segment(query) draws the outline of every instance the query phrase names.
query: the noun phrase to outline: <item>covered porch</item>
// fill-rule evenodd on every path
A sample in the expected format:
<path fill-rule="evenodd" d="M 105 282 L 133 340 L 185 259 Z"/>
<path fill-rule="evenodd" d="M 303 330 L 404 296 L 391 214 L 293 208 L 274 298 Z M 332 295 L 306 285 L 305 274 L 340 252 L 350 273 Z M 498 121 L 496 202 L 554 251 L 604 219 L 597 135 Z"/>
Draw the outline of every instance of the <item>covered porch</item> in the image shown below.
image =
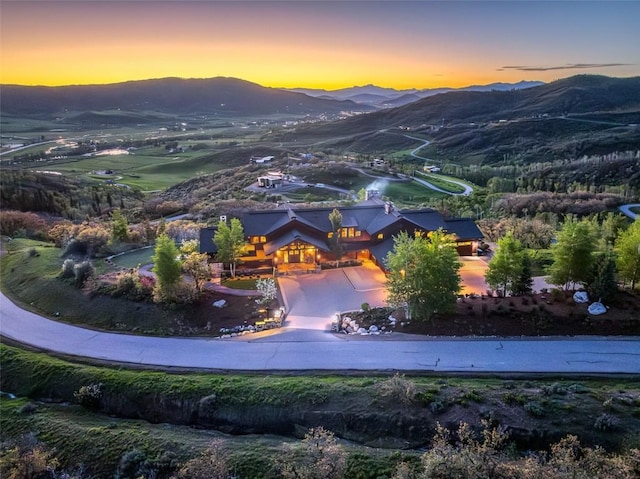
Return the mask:
<path fill-rule="evenodd" d="M 326 244 L 320 240 L 309 235 L 300 232 L 296 230 L 292 231 L 277 239 L 264 245 L 264 254 L 272 257 L 272 263 L 274 270 L 274 274 L 282 274 L 307 273 L 320 271 L 320 263 L 323 259 L 323 255 L 329 254 L 328 248 Z"/>

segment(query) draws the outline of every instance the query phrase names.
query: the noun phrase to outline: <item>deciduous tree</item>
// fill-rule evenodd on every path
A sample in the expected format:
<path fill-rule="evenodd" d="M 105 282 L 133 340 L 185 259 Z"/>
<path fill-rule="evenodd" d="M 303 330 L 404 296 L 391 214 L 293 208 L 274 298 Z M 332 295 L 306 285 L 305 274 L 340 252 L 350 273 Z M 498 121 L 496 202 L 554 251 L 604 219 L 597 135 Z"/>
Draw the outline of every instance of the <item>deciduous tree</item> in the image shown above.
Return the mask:
<path fill-rule="evenodd" d="M 497 242 L 497 250 L 490 263 L 485 278 L 491 288 L 499 290 L 506 296 L 515 292 L 516 287 L 523 277 L 525 251 L 520 241 L 514 238 L 513 234 L 509 232 Z"/>
<path fill-rule="evenodd" d="M 596 250 L 596 242 L 591 223 L 586 220 L 578 221 L 572 218 L 567 218 L 558 234 L 557 243 L 552 246 L 553 263 L 549 269 L 549 282 L 567 289 L 571 286 L 573 290 L 577 284 L 587 283 L 590 276 L 594 259 L 593 255 Z"/>
<path fill-rule="evenodd" d="M 225 263 L 229 263 L 231 276 L 235 277 L 236 266 L 237 262 L 242 255 L 245 248 L 245 237 L 243 228 L 240 220 L 236 218 L 232 218 L 229 225 L 224 221 L 220 221 L 216 232 L 213 241 L 217 247 L 217 256 L 219 261 Z"/>
<path fill-rule="evenodd" d="M 631 288 L 634 289 L 636 283 L 640 278 L 640 219 L 636 219 L 627 230 L 621 233 L 616 241 L 614 250 L 617 256 L 616 263 L 619 278 L 631 284 Z"/>
<path fill-rule="evenodd" d="M 185 257 L 182 264 L 182 268 L 185 273 L 191 277 L 198 292 L 202 291 L 204 285 L 211 277 L 211 273 L 208 262 L 208 256 L 206 253 L 200 254 L 196 252 L 192 252 Z"/>
<path fill-rule="evenodd" d="M 111 217 L 111 241 L 120 241 L 124 242 L 128 240 L 128 224 L 127 220 L 120 210 L 114 210 Z"/>
<path fill-rule="evenodd" d="M 401 232 L 394 240 L 394 249 L 386 256 L 385 263 L 390 273 L 387 282 L 389 295 L 388 302 L 393 305 L 406 305 L 410 317 L 428 320 L 436 313 L 450 312 L 454 309 L 460 288 L 459 261 L 452 237 L 439 230 L 431 233 L 426 237 L 411 237 L 405 232 Z"/>

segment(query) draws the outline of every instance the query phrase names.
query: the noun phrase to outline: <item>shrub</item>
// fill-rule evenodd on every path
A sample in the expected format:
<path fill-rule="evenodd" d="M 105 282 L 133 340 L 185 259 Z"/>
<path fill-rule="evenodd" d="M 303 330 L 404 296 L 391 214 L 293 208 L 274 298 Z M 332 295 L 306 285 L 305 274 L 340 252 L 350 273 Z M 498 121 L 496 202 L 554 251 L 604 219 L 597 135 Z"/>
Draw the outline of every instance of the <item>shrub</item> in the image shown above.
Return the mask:
<path fill-rule="evenodd" d="M 77 403 L 89 409 L 96 410 L 99 408 L 101 399 L 103 394 L 102 391 L 102 384 L 91 384 L 80 387 L 78 391 L 74 392 L 74 397 Z"/>
<path fill-rule="evenodd" d="M 409 404 L 414 400 L 416 393 L 416 389 L 415 384 L 411 381 L 406 379 L 404 375 L 397 373 L 394 376 L 381 382 L 376 385 L 376 389 L 377 395 L 385 399 L 391 400 L 403 404 Z"/>
<path fill-rule="evenodd" d="M 6 211 L 0 211 L 0 232 L 5 235 L 12 236 L 20 236 L 28 238 L 43 239 L 46 237 L 46 222 L 35 213 L 15 211 L 8 210 Z"/>
<path fill-rule="evenodd" d="M 532 401 L 525 404 L 524 407 L 525 410 L 530 416 L 538 418 L 543 417 L 545 413 L 544 408 L 538 401 Z"/>
<path fill-rule="evenodd" d="M 559 301 L 564 299 L 564 293 L 562 290 L 554 288 L 554 289 L 551 290 L 550 294 L 552 298 L 556 301 Z"/>
<path fill-rule="evenodd" d="M 616 428 L 617 422 L 616 418 L 610 414 L 606 413 L 603 413 L 595 419 L 594 424 L 594 429 L 602 431 L 609 431 Z"/>
<path fill-rule="evenodd" d="M 524 405 L 526 402 L 526 398 L 521 394 L 519 394 L 511 392 L 507 392 L 502 395 L 502 399 L 505 404 L 510 405 L 516 405 L 514 404 Z"/>
<path fill-rule="evenodd" d="M 274 278 L 264 278 L 256 280 L 256 289 L 262 294 L 259 298 L 254 301 L 259 304 L 268 304 L 272 301 L 277 298 L 277 287 Z"/>
<path fill-rule="evenodd" d="M 74 265 L 74 283 L 77 288 L 82 288 L 87 280 L 92 277 L 95 271 L 92 263 L 88 260 Z"/>
<path fill-rule="evenodd" d="M 67 259 L 63 262 L 62 267 L 62 269 L 60 275 L 60 277 L 64 279 L 71 278 L 75 276 L 75 271 L 74 269 L 75 265 L 75 261 L 71 259 Z"/>
<path fill-rule="evenodd" d="M 365 302 L 361 304 L 361 307 L 362 311 L 366 312 L 370 310 L 370 306 L 369 303 Z"/>

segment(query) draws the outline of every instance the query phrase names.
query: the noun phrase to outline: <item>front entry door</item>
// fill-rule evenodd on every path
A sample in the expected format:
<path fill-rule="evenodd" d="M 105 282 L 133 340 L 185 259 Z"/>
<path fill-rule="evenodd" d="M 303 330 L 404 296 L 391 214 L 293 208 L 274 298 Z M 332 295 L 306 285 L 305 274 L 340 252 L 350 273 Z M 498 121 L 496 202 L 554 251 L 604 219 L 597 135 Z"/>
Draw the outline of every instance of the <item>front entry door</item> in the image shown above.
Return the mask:
<path fill-rule="evenodd" d="M 288 258 L 288 262 L 291 263 L 299 263 L 300 261 L 300 255 L 299 251 L 291 251 L 293 252 L 289 252 Z"/>

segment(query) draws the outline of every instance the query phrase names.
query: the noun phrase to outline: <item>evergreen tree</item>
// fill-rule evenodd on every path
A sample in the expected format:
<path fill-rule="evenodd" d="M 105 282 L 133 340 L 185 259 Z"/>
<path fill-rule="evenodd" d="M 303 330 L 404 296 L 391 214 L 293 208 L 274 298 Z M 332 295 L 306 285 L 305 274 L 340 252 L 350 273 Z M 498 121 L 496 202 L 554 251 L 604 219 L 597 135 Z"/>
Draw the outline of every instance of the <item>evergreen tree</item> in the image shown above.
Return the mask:
<path fill-rule="evenodd" d="M 172 289 L 181 281 L 181 263 L 178 258 L 179 251 L 172 239 L 165 234 L 157 238 L 153 257 L 152 258 L 154 265 L 152 270 L 156 275 L 157 281 L 156 286 L 161 294 L 161 297 L 171 296 Z"/>
<path fill-rule="evenodd" d="M 343 219 L 342 215 L 338 209 L 334 209 L 329 215 L 329 220 L 331 224 L 332 228 L 332 235 L 329 242 L 329 246 L 332 253 L 336 259 L 336 268 L 341 260 L 344 253 L 344 249 L 340 240 L 340 234 L 342 227 L 342 223 Z"/>
<path fill-rule="evenodd" d="M 615 259 L 610 250 L 596 255 L 593 265 L 591 277 L 587 284 L 586 288 L 591 298 L 601 301 L 609 301 L 618 289 L 616 278 L 616 274 Z"/>

